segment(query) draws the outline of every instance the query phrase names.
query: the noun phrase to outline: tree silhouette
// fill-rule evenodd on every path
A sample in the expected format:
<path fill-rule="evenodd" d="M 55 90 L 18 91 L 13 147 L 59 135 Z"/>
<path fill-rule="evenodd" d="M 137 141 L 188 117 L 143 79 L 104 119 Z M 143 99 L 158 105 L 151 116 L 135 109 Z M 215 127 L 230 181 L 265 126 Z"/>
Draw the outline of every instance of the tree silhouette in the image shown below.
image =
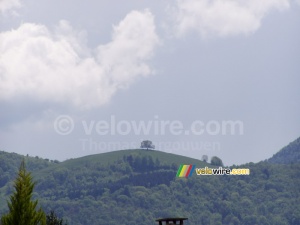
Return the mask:
<path fill-rule="evenodd" d="M 146 148 L 147 150 L 150 149 L 155 149 L 155 146 L 151 143 L 153 142 L 149 140 L 145 140 L 141 142 L 141 148 Z"/>
<path fill-rule="evenodd" d="M 202 157 L 202 161 L 207 162 L 208 162 L 208 156 L 207 155 L 203 155 Z"/>
<path fill-rule="evenodd" d="M 64 220 L 57 217 L 57 216 L 54 211 L 51 211 L 50 214 L 49 213 L 46 217 L 46 224 L 49 225 L 67 225 L 66 221 L 64 224 Z"/>
<path fill-rule="evenodd" d="M 222 161 L 219 157 L 215 156 L 214 155 L 211 159 L 211 165 L 218 166 L 223 166 L 223 162 Z"/>

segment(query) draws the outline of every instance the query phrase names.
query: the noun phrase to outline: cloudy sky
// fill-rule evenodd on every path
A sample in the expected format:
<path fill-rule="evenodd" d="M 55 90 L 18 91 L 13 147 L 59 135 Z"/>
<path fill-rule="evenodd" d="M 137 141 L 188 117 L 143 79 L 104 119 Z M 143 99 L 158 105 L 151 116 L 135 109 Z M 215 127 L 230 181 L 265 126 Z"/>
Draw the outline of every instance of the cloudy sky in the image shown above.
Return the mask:
<path fill-rule="evenodd" d="M 129 0 L 121 6 L 119 1 L 98 1 L 92 0 L 87 3 L 75 0 L 39 0 L 0 0 L 0 150 L 60 160 L 122 149 L 138 148 L 142 140 L 151 139 L 158 150 L 201 159 L 202 155 L 219 156 L 226 165 L 256 162 L 268 158 L 300 135 L 300 0 L 207 0 L 145 1 Z"/>

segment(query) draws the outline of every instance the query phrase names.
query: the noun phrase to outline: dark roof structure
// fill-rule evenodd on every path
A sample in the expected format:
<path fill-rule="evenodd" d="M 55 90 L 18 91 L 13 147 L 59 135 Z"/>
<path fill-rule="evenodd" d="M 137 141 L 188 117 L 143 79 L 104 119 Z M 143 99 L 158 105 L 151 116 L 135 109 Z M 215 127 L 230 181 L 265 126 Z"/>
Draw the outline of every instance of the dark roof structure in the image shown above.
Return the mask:
<path fill-rule="evenodd" d="M 182 225 L 184 224 L 183 221 L 189 219 L 187 218 L 161 218 L 163 219 L 158 219 L 155 221 L 159 222 L 159 225 L 163 225 L 163 222 L 165 222 L 165 225 Z"/>

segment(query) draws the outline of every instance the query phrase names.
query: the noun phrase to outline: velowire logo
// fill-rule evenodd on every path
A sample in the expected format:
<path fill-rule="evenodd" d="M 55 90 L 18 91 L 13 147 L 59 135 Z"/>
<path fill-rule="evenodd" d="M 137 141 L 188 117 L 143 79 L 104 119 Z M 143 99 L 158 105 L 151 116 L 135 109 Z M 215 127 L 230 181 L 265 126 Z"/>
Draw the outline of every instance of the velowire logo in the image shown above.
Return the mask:
<path fill-rule="evenodd" d="M 178 170 L 176 177 L 186 177 L 186 178 L 191 176 L 195 169 L 195 165 L 187 165 L 181 164 Z"/>

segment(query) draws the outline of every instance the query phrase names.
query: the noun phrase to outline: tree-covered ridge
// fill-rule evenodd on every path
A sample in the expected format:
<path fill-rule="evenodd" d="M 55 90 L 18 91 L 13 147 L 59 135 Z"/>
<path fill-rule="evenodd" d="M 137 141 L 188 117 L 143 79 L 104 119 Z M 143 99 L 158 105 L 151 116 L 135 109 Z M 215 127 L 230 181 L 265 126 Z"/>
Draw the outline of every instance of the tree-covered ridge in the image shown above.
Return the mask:
<path fill-rule="evenodd" d="M 38 157 L 23 156 L 16 153 L 9 153 L 2 151 L 0 151 L 0 189 L 4 186 L 10 181 L 13 181 L 15 177 L 18 170 L 20 164 L 23 159 L 25 160 L 27 169 L 32 172 L 41 170 L 48 167 L 58 163 L 60 163 L 56 160 L 43 159 Z"/>
<path fill-rule="evenodd" d="M 2 181 L 0 189 L 0 215 L 7 210 L 7 206 L 6 202 L 13 189 L 13 180 L 15 179 L 20 163 L 24 157 L 28 169 L 33 175 L 34 181 L 37 181 L 37 188 L 41 187 L 45 184 L 46 187 L 50 187 L 53 183 L 53 176 L 56 184 L 65 177 L 66 170 L 68 175 L 74 173 L 74 175 L 78 181 L 79 187 L 67 189 L 70 196 L 78 196 L 79 190 L 81 191 L 84 188 L 91 187 L 89 193 L 93 192 L 97 193 L 104 188 L 115 188 L 127 183 L 143 184 L 143 175 L 139 174 L 142 171 L 144 171 L 148 168 L 156 167 L 153 163 L 158 163 L 156 159 L 161 159 L 165 165 L 161 165 L 161 169 L 170 168 L 169 164 L 173 164 L 171 162 L 195 163 L 202 164 L 202 161 L 186 157 L 157 151 L 135 150 L 121 150 L 123 151 L 118 151 L 83 157 L 81 158 L 67 160 L 63 162 L 59 162 L 55 160 L 42 159 L 38 157 L 23 156 L 15 153 L 7 153 L 0 150 L 0 181 Z M 118 163 L 119 159 L 123 160 L 123 156 L 128 157 L 129 166 L 132 166 L 132 170 L 137 170 L 138 172 L 134 174 L 135 178 L 129 177 L 128 171 L 124 171 L 128 173 L 120 179 L 115 183 L 111 181 L 118 178 L 122 169 Z M 91 183 L 85 181 L 84 177 L 89 177 L 89 173 L 98 176 L 97 180 L 101 180 L 102 187 L 92 186 Z M 169 176 L 170 178 L 170 171 L 165 171 L 162 173 L 155 171 L 149 176 L 154 176 L 162 177 L 159 179 L 164 179 Z M 39 198 L 40 196 L 38 192 L 34 192 L 34 197 Z M 41 189 L 43 193 L 42 195 L 46 195 L 47 193 L 46 189 Z M 49 207 L 44 212 L 48 212 L 54 208 Z M 61 187 L 62 190 L 66 189 L 64 185 L 68 182 L 65 182 Z M 56 197 L 51 198 L 59 199 L 60 194 Z M 135 160 L 131 162 L 131 157 L 134 157 Z M 150 185 L 154 185 L 156 184 L 150 181 Z M 118 168 L 115 172 L 113 167 L 117 167 Z M 62 212 L 59 216 L 63 216 Z M 106 171 L 111 170 L 110 173 Z M 203 166 L 208 164 L 204 163 Z M 100 174 L 97 173 L 101 170 Z M 112 176 L 109 174 L 115 174 Z M 80 186 L 82 183 L 84 186 Z M 48 180 L 44 178 L 49 178 Z"/>
<path fill-rule="evenodd" d="M 299 138 L 295 140 L 275 154 L 269 159 L 267 160 L 271 163 L 289 164 L 292 163 L 299 163 L 300 161 L 300 138 Z"/>
<path fill-rule="evenodd" d="M 4 209 L 6 207 L 6 203 L 7 197 L 13 190 L 13 182 L 16 177 L 21 162 L 24 158 L 26 164 L 26 168 L 31 172 L 39 171 L 48 167 L 56 166 L 59 162 L 56 160 L 43 159 L 36 156 L 36 157 L 27 156 L 23 156 L 16 153 L 9 153 L 2 151 L 0 151 L 0 211 Z"/>
<path fill-rule="evenodd" d="M 54 209 L 59 217 L 68 220 L 69 224 L 80 225 L 91 224 L 96 225 L 105 224 L 155 225 L 155 219 L 163 217 L 188 217 L 190 221 L 186 224 L 220 224 L 267 225 L 290 224 L 295 225 L 300 224 L 300 174 L 300 164 L 286 165 L 277 165 L 264 162 L 241 165 L 242 168 L 249 168 L 251 172 L 249 176 L 198 176 L 194 173 L 191 178 L 175 178 L 179 164 L 194 164 L 198 167 L 210 166 L 202 161 L 155 151 L 139 150 L 113 152 L 75 159 L 49 166 L 33 174 L 36 181 L 35 197 L 39 199 L 44 211 L 48 212 Z M 7 191 L 9 186 L 5 185 L 1 190 Z"/>
<path fill-rule="evenodd" d="M 251 176 L 198 176 L 194 175 L 190 178 L 175 178 L 178 167 L 161 165 L 161 161 L 151 168 L 151 159 L 144 167 L 148 167 L 148 171 L 139 171 L 139 163 L 135 164 L 141 160 L 136 157 L 130 164 L 131 158 L 125 158 L 105 168 L 100 167 L 92 169 L 93 165 L 88 165 L 80 170 L 73 171 L 65 170 L 58 171 L 40 180 L 37 189 L 42 204 L 47 210 L 55 207 L 59 216 L 65 216 L 71 224 L 120 224 L 123 220 L 127 224 L 154 224 L 154 219 L 171 216 L 182 217 L 188 217 L 190 224 L 271 224 L 300 224 L 299 190 L 300 180 L 299 171 L 300 165 L 277 166 L 263 162 L 256 164 L 251 163 L 243 166 L 251 168 Z"/>

